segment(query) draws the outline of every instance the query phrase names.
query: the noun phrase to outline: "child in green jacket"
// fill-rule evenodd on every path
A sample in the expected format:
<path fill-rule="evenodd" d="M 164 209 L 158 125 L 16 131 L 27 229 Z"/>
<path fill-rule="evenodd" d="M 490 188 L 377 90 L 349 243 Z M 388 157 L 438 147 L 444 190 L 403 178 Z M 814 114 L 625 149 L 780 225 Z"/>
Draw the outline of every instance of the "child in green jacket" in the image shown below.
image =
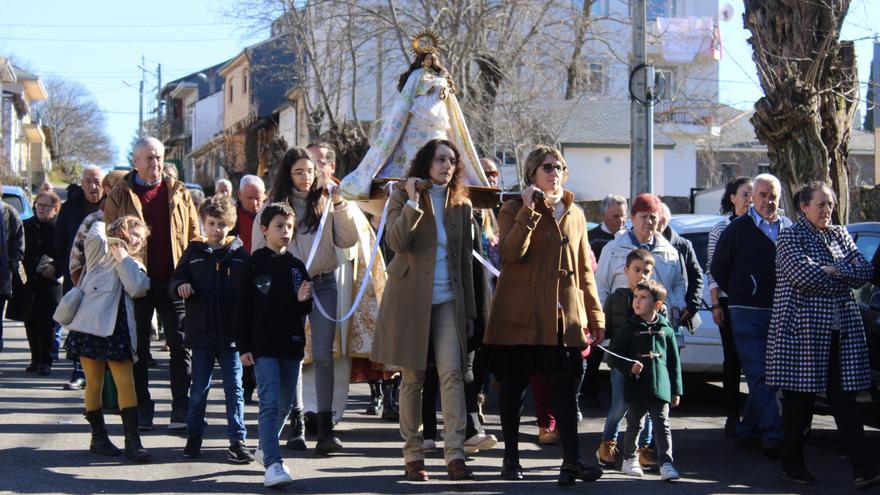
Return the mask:
<path fill-rule="evenodd" d="M 615 335 L 612 351 L 630 360 L 616 360 L 615 366 L 627 376 L 624 395 L 628 408 L 626 441 L 624 447 L 622 470 L 625 474 L 641 477 L 643 473 L 636 455 L 637 439 L 642 429 L 645 415 L 650 414 L 654 429 L 654 438 L 659 459 L 661 480 L 672 481 L 678 479 L 679 475 L 673 465 L 671 435 L 669 420 L 669 408 L 678 406 L 682 392 L 682 382 L 678 348 L 673 330 L 666 318 L 659 313 L 666 296 L 666 289 L 656 281 L 650 280 L 637 284 L 633 292 L 633 309 L 635 314 Z"/>

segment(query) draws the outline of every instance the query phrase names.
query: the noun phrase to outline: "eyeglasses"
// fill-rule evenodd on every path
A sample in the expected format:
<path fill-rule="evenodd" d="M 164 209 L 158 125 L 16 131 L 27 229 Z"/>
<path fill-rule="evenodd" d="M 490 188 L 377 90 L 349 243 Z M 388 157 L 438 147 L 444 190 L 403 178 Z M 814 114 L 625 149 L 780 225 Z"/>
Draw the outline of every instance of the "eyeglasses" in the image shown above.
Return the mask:
<path fill-rule="evenodd" d="M 434 162 L 441 163 L 449 162 L 450 164 L 454 166 L 458 164 L 458 160 L 454 157 L 450 157 L 440 156 L 441 157 L 436 157 L 434 158 Z"/>
<path fill-rule="evenodd" d="M 555 170 L 557 173 L 561 173 L 567 170 L 566 166 L 558 162 L 554 163 L 545 163 L 541 165 L 545 173 L 550 173 Z"/>
<path fill-rule="evenodd" d="M 492 170 L 494 171 L 485 171 L 486 176 L 494 178 L 499 176 L 499 172 L 496 170 Z"/>

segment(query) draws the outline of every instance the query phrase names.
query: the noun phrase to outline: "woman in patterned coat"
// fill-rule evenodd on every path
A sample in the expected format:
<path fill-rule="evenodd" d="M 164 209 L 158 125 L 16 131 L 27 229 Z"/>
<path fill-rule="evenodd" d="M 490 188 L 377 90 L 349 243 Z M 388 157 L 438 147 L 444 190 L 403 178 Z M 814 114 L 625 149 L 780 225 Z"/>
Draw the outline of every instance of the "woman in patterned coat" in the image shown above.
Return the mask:
<path fill-rule="evenodd" d="M 872 266 L 860 253 L 844 227 L 831 225 L 831 216 L 836 198 L 829 186 L 819 181 L 805 185 L 798 195 L 801 217 L 794 226 L 781 232 L 777 247 L 776 270 L 777 282 L 767 348 L 767 384 L 781 389 L 783 394 L 783 445 L 782 474 L 786 479 L 810 485 L 816 480 L 804 465 L 803 448 L 812 418 L 816 393 L 824 393 L 830 402 L 840 437 L 852 465 L 855 488 L 863 488 L 880 482 L 880 470 L 865 445 L 863 424 L 856 401 L 857 392 L 868 388 L 871 383 L 866 335 L 852 291 L 871 280 Z"/>

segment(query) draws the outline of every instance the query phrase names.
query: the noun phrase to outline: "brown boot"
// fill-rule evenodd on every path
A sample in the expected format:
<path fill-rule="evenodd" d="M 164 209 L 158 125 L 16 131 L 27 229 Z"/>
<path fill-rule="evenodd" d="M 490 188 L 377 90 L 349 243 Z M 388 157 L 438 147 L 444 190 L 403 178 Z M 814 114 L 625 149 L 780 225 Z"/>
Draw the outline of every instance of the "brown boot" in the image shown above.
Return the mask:
<path fill-rule="evenodd" d="M 612 467 L 615 465 L 619 451 L 616 446 L 617 441 L 611 440 L 606 440 L 601 442 L 597 451 L 596 456 L 600 465 L 604 467 Z"/>
<path fill-rule="evenodd" d="M 450 481 L 475 480 L 473 472 L 467 468 L 467 467 L 463 459 L 454 459 L 447 464 L 447 472 Z"/>
<path fill-rule="evenodd" d="M 549 445 L 558 444 L 560 441 L 560 435 L 558 431 L 542 427 L 539 427 L 538 439 L 538 443 L 542 445 Z"/>
<path fill-rule="evenodd" d="M 656 470 L 658 466 L 655 452 L 648 447 L 637 448 L 639 463 L 643 470 Z"/>
<path fill-rule="evenodd" d="M 408 481 L 428 481 L 429 478 L 428 473 L 425 467 L 424 460 L 416 460 L 405 463 L 405 475 Z"/>

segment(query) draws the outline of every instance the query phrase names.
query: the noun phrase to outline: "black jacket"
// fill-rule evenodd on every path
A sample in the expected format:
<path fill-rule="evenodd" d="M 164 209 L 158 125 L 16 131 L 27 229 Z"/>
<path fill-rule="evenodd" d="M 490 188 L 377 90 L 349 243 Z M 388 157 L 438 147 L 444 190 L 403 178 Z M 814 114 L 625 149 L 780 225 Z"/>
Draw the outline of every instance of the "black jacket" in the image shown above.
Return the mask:
<path fill-rule="evenodd" d="M 0 207 L 2 207 L 2 219 L 3 225 L 6 235 L 6 248 L 7 266 L 0 267 L 4 271 L 0 276 L 0 296 L 4 296 L 8 297 L 12 295 L 12 282 L 13 272 L 18 270 L 18 264 L 24 258 L 25 242 L 23 224 L 17 211 L 11 206 L 4 202 L 0 201 Z"/>
<path fill-rule="evenodd" d="M 28 279 L 27 287 L 35 297 L 49 297 L 57 304 L 61 296 L 61 286 L 56 279 L 47 279 L 35 271 L 44 255 L 54 260 L 52 264 L 55 268 L 57 276 L 59 275 L 57 257 L 54 240 L 57 216 L 48 222 L 40 222 L 35 214 L 34 216 L 23 222 L 26 246 L 23 263 Z"/>
<path fill-rule="evenodd" d="M 57 259 L 57 267 L 59 274 L 64 276 L 64 288 L 65 292 L 72 287 L 69 270 L 69 257 L 77 231 L 85 217 L 98 209 L 100 204 L 94 204 L 88 203 L 80 186 L 73 184 L 67 187 L 68 195 L 56 219 L 55 240 Z"/>
<path fill-rule="evenodd" d="M 300 283 L 310 279 L 304 263 L 288 252 L 278 255 L 266 246 L 255 251 L 243 265 L 233 320 L 239 354 L 252 353 L 256 359 L 261 356 L 302 359 L 304 355 L 305 336 L 304 332 L 305 318 L 312 310 L 312 300 L 298 302 L 297 295 Z"/>
<path fill-rule="evenodd" d="M 202 238 L 192 239 L 180 260 L 168 285 L 168 289 L 172 300 L 180 300 L 177 289 L 181 284 L 188 283 L 192 285 L 194 294 L 185 300 L 186 316 L 184 321 L 185 343 L 187 347 L 195 348 L 220 349 L 234 347 L 235 339 L 234 328 L 232 323 L 233 311 L 239 287 L 242 269 L 248 256 L 239 237 L 228 237 L 223 248 L 213 249 Z"/>
<path fill-rule="evenodd" d="M 732 221 L 719 238 L 713 257 L 710 270 L 719 288 L 728 294 L 728 305 L 733 306 L 743 306 L 757 308 L 772 308 L 774 294 L 776 283 L 775 261 L 776 257 L 776 244 L 758 228 L 750 214 L 745 214 Z"/>
<path fill-rule="evenodd" d="M 588 238 L 591 249 L 592 249 L 597 260 L 600 258 L 603 247 L 609 242 L 613 240 L 615 236 L 606 232 L 602 228 L 601 224 L 588 231 Z"/>
<path fill-rule="evenodd" d="M 702 305 L 703 299 L 703 273 L 691 241 L 678 235 L 671 227 L 667 226 L 666 230 L 662 233 L 676 249 L 680 254 L 686 269 L 687 279 L 687 287 L 685 299 L 687 307 L 692 315 L 696 313 Z"/>

